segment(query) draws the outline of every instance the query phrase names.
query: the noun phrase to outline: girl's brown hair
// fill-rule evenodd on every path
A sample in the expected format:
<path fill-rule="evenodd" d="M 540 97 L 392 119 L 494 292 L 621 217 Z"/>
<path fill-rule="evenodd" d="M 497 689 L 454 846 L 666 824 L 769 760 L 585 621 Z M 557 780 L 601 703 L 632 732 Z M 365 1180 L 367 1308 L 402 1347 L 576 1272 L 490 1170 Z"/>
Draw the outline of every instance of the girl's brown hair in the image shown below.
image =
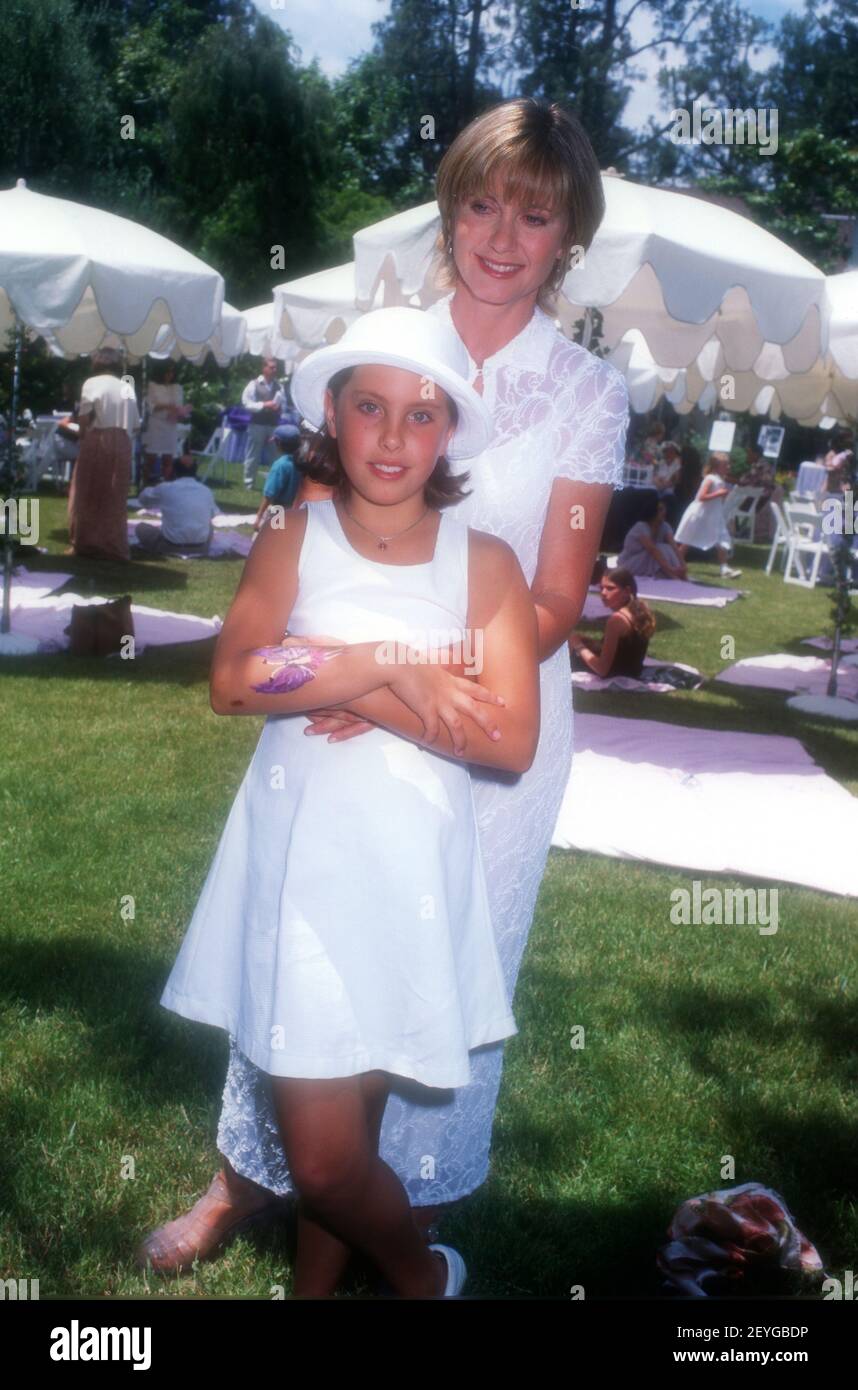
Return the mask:
<path fill-rule="evenodd" d="M 634 629 L 648 641 L 656 631 L 656 622 L 655 615 L 645 601 L 637 597 L 637 584 L 635 576 L 626 567 L 616 567 L 606 572 L 606 576 L 620 588 L 625 588 L 631 591 L 632 597 L 626 605 L 631 615 Z"/>
<path fill-rule="evenodd" d="M 436 196 L 441 216 L 441 226 L 434 251 L 440 262 L 437 281 L 448 288 L 454 287 L 458 276 L 450 248 L 457 209 L 462 202 L 491 188 L 497 175 L 504 199 L 517 205 L 545 207 L 566 218 L 562 252 L 539 292 L 536 304 L 548 312 L 569 269 L 572 247 L 588 250 L 606 211 L 599 164 L 588 137 L 578 118 L 555 102 L 550 104 L 525 96 L 496 105 L 472 121 L 457 136 L 441 159 L 436 178 Z"/>
<path fill-rule="evenodd" d="M 351 484 L 341 461 L 336 439 L 330 435 L 326 423 L 318 430 L 306 436 L 295 464 L 304 475 L 325 486 L 333 488 L 341 499 L 347 500 L 351 492 Z M 471 493 L 462 486 L 469 480 L 470 472 L 452 475 L 448 460 L 442 454 L 424 485 L 424 500 L 427 506 L 440 509 L 460 501 Z M 351 378 L 355 368 L 347 367 L 334 374 L 328 383 L 335 405 L 343 388 Z M 458 408 L 448 394 L 446 398 L 452 423 L 458 423 Z"/>

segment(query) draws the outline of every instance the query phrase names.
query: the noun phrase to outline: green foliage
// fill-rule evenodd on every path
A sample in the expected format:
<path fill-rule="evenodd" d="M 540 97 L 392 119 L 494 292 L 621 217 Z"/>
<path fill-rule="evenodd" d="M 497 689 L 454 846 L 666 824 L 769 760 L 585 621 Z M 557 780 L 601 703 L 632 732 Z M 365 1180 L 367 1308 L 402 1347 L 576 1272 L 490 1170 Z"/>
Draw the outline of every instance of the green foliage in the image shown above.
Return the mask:
<path fill-rule="evenodd" d="M 98 162 L 109 157 L 114 111 L 111 97 L 101 82 L 97 65 L 88 46 L 92 28 L 86 14 L 76 13 L 72 0 L 5 0 L 0 7 L 0 107 L 0 187 L 12 187 L 18 177 L 39 181 L 39 191 L 79 197 L 89 187 Z"/>

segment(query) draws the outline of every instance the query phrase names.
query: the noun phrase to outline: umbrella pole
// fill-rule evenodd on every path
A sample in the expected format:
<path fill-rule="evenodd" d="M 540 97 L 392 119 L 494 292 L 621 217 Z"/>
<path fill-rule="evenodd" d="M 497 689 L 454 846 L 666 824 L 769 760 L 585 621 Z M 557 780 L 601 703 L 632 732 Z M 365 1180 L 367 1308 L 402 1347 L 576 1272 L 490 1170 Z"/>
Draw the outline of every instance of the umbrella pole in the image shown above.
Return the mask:
<path fill-rule="evenodd" d="M 842 515 L 843 527 L 834 555 L 836 590 L 834 619 L 835 627 L 829 678 L 826 692 L 829 697 L 835 697 L 837 693 L 838 670 L 841 651 L 842 627 L 850 609 L 850 577 L 853 537 L 851 519 L 847 525 L 846 504 L 847 497 L 854 517 L 854 493 L 856 485 L 856 462 L 854 454 L 848 473 L 848 487 L 844 495 Z"/>
<path fill-rule="evenodd" d="M 17 429 L 22 341 L 22 328 L 21 321 L 13 309 L 15 336 L 13 359 L 11 414 L 8 438 L 8 460 L 10 483 L 10 493 L 14 499 L 17 457 Z M 11 596 L 13 549 L 10 533 L 9 517 L 7 515 L 4 530 L 4 562 L 3 567 L 4 583 L 2 613 L 0 620 L 0 633 L 5 634 L 11 631 Z"/>

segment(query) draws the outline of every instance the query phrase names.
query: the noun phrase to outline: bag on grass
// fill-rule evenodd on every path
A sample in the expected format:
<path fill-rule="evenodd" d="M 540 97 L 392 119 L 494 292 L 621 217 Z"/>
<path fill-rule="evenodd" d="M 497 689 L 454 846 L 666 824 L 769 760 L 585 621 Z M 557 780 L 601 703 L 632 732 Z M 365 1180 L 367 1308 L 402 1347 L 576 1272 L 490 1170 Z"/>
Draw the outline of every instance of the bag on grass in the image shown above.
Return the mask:
<path fill-rule="evenodd" d="M 77 656 L 104 656 L 120 651 L 123 638 L 134 635 L 133 619 L 131 611 L 131 595 L 127 594 L 116 599 L 100 604 L 74 605 L 70 623 L 64 630 L 70 637 L 70 652 Z"/>

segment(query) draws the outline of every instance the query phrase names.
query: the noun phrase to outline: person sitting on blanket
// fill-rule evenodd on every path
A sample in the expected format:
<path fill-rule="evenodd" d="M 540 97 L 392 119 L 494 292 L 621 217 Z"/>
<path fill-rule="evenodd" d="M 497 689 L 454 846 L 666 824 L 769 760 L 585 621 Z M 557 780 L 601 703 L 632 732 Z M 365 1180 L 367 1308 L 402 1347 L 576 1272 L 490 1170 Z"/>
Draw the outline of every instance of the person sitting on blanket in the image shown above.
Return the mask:
<path fill-rule="evenodd" d="M 603 640 L 600 644 L 574 630 L 568 639 L 573 670 L 586 670 L 605 679 L 617 676 L 640 678 L 649 643 L 656 626 L 655 616 L 647 604 L 637 597 L 636 577 L 627 569 L 618 567 L 604 572 L 600 581 L 600 590 L 603 603 L 612 611 L 607 620 Z"/>
<path fill-rule="evenodd" d="M 220 512 L 210 488 L 196 478 L 196 461 L 190 452 L 186 452 L 174 466 L 174 477 L 170 480 L 142 489 L 137 498 L 141 506 L 160 509 L 162 516 L 161 526 L 141 521 L 136 528 L 136 541 L 144 550 L 159 554 L 178 553 L 208 553 L 213 532 L 212 517 Z"/>
<path fill-rule="evenodd" d="M 688 580 L 686 563 L 675 548 L 673 531 L 666 521 L 666 502 L 655 493 L 645 493 L 646 501 L 641 518 L 627 531 L 617 564 L 637 576 Z"/>

